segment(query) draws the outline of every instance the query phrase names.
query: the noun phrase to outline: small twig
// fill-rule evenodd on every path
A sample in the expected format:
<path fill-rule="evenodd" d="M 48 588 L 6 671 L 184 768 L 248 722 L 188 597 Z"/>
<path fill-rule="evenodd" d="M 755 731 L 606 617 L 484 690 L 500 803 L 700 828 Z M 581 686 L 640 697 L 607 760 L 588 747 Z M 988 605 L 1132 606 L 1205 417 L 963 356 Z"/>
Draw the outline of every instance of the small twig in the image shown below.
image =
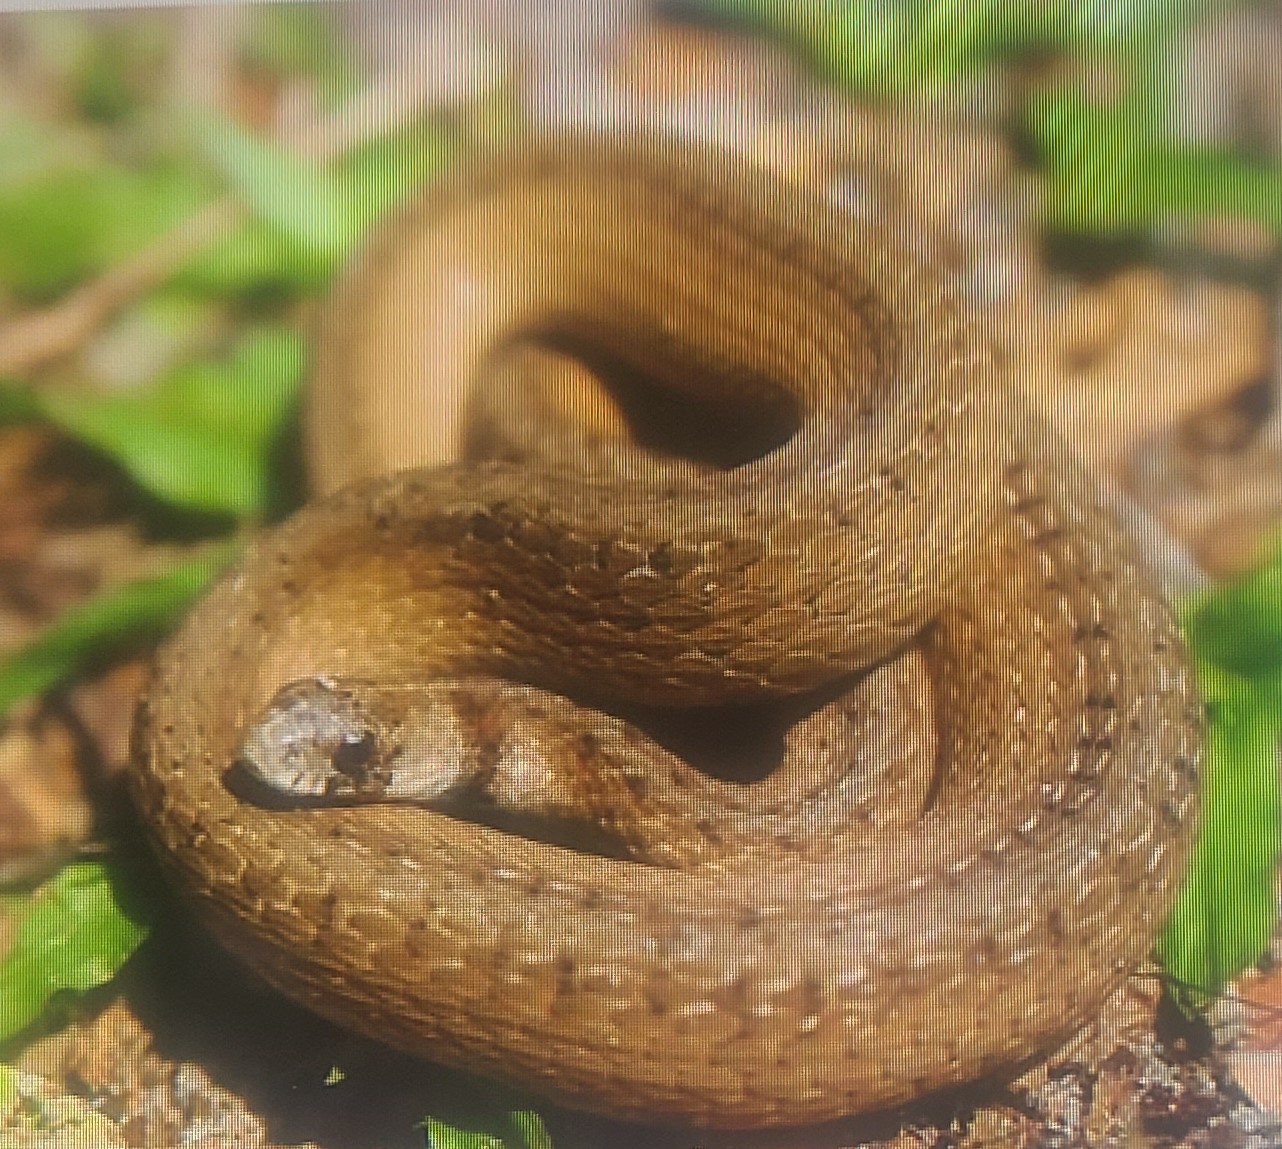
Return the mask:
<path fill-rule="evenodd" d="M 22 376 L 75 352 L 115 313 L 171 275 L 184 261 L 230 231 L 243 214 L 243 208 L 228 197 L 205 207 L 155 243 L 71 293 L 47 309 L 22 314 L 0 328 L 0 375 Z"/>
<path fill-rule="evenodd" d="M 22 314 L 0 327 L 0 376 L 27 377 L 38 369 L 74 354 L 116 313 L 169 278 L 183 263 L 232 231 L 245 215 L 245 206 L 229 194 L 209 204 L 148 247 L 75 290 L 48 308 Z M 423 112 L 440 93 L 439 85 L 425 82 L 416 88 L 402 75 L 379 78 L 331 116 L 299 133 L 294 148 L 310 160 L 321 163 L 360 143 L 390 131 Z M 389 91 L 398 92 L 398 99 L 386 100 Z"/>
<path fill-rule="evenodd" d="M 1214 992 L 1204 987 L 1177 977 L 1167 971 L 1157 968 L 1139 968 L 1131 975 L 1133 978 L 1157 981 L 1166 986 L 1202 996 L 1209 1001 L 1216 1000 L 1228 1001 L 1271 1016 L 1282 1017 L 1282 1005 L 1257 1000 L 1227 988 Z"/>

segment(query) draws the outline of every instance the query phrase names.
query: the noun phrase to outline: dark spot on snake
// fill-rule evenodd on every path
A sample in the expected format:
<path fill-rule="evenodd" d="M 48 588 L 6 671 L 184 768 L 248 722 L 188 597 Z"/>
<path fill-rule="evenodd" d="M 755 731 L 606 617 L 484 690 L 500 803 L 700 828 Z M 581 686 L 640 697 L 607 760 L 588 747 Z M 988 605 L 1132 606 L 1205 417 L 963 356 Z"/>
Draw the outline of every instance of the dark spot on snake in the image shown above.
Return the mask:
<path fill-rule="evenodd" d="M 973 967 L 984 967 L 1000 958 L 1000 947 L 995 938 L 990 935 L 986 935 L 979 939 L 969 953 L 970 963 Z"/>
<path fill-rule="evenodd" d="M 634 797 L 644 800 L 649 793 L 648 779 L 643 775 L 636 773 L 624 773 L 622 777 L 623 784 Z"/>
<path fill-rule="evenodd" d="M 675 559 L 670 544 L 663 543 L 649 551 L 647 558 L 647 563 L 653 572 L 663 575 L 670 575 L 675 567 Z"/>
<path fill-rule="evenodd" d="M 430 933 L 427 921 L 421 918 L 416 918 L 406 924 L 405 933 L 405 943 L 407 951 L 412 955 L 418 957 L 426 956 L 429 952 L 430 942 Z"/>
<path fill-rule="evenodd" d="M 451 543 L 455 541 L 464 529 L 455 516 L 438 515 L 429 517 L 416 523 L 407 542 L 412 545 Z"/>
<path fill-rule="evenodd" d="M 600 890 L 593 888 L 584 890 L 578 901 L 578 905 L 581 910 L 589 912 L 595 912 L 601 910 L 605 904 L 605 900 Z"/>
<path fill-rule="evenodd" d="M 644 996 L 651 1015 L 656 1018 L 665 1016 L 669 1010 L 669 1004 L 655 993 L 651 990 L 647 990 Z"/>
<path fill-rule="evenodd" d="M 883 465 L 877 469 L 878 476 L 891 491 L 902 494 L 906 489 L 906 482 L 900 474 L 888 465 Z"/>
<path fill-rule="evenodd" d="M 1116 709 L 1117 703 L 1114 693 L 1104 691 L 1091 691 L 1086 694 L 1085 703 L 1087 707 L 1098 709 Z"/>
<path fill-rule="evenodd" d="M 562 996 L 572 993 L 575 989 L 577 970 L 576 962 L 566 954 L 562 953 L 555 961 L 555 990 L 558 996 Z"/>
<path fill-rule="evenodd" d="M 481 512 L 477 512 L 471 516 L 468 522 L 469 533 L 479 541 L 492 543 L 500 541 L 506 536 L 506 529 L 501 521 L 491 515 Z"/>
<path fill-rule="evenodd" d="M 1034 545 L 1043 546 L 1063 540 L 1066 536 L 1065 530 L 1061 527 L 1056 526 L 1042 529 L 1032 536 L 1031 541 Z"/>
<path fill-rule="evenodd" d="M 1092 639 L 1109 640 L 1112 636 L 1110 628 L 1102 622 L 1079 624 L 1074 631 L 1073 638 L 1076 643 Z"/>
<path fill-rule="evenodd" d="M 318 914 L 319 924 L 326 928 L 332 926 L 335 920 L 335 913 L 338 903 L 338 894 L 331 889 L 323 895 L 315 904 Z"/>

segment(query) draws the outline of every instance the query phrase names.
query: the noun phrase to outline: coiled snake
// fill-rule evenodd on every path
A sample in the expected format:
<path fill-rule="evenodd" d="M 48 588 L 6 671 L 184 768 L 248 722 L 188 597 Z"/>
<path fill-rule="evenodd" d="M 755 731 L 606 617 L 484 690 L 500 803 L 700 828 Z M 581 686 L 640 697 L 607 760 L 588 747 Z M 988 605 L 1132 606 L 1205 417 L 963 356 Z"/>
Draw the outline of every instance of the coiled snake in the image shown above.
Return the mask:
<path fill-rule="evenodd" d="M 219 938 L 294 999 L 396 1046 L 523 1084 L 571 1104 L 625 1116 L 736 1127 L 810 1122 L 889 1105 L 1043 1053 L 1080 1027 L 1147 950 L 1181 873 L 1194 820 L 1201 710 L 1172 616 L 1081 468 L 1010 390 L 999 356 L 899 226 L 860 224 L 820 197 L 708 152 L 586 143 L 551 144 L 450 179 L 381 230 L 341 281 L 319 336 L 309 430 L 324 496 L 256 541 L 161 650 L 136 726 L 135 794 L 162 858 Z M 528 396 L 551 392 L 569 356 L 640 374 L 669 400 L 780 412 L 791 433 L 748 457 L 702 464 L 632 448 L 609 424 L 528 428 Z M 779 771 L 758 783 L 716 780 L 680 764 L 631 725 L 574 709 L 560 695 L 689 708 L 813 692 L 820 708 L 787 736 Z M 438 792 L 460 784 L 482 808 L 525 802 L 555 823 L 585 801 L 619 849 L 586 850 L 440 810 L 388 801 L 415 755 Z M 274 809 L 233 784 L 243 768 L 317 803 Z M 493 458 L 456 461 L 461 441 L 496 411 Z M 587 766 L 606 774 L 542 805 L 538 789 Z M 933 714 L 922 735 L 904 715 Z"/>

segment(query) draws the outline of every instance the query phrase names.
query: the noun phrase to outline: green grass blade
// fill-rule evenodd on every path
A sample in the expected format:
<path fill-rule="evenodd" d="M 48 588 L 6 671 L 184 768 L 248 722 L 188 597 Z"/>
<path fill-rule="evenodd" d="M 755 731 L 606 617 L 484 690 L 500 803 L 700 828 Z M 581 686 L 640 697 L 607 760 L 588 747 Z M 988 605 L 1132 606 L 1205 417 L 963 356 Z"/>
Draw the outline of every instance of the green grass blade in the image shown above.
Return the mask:
<path fill-rule="evenodd" d="M 228 564 L 235 550 L 229 543 L 206 556 L 184 562 L 165 574 L 113 588 L 67 610 L 38 637 L 0 661 L 0 715 L 8 711 L 18 701 L 50 689 L 91 667 L 102 664 L 111 654 L 156 640 L 169 630 L 206 585 Z"/>

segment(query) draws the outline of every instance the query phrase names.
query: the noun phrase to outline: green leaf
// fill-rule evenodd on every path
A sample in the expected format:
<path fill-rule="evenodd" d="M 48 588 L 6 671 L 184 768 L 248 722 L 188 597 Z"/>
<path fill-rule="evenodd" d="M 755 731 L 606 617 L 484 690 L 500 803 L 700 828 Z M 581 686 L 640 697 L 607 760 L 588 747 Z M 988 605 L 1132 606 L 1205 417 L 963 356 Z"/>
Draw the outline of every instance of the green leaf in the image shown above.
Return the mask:
<path fill-rule="evenodd" d="M 18 1072 L 15 1066 L 7 1064 L 0 1064 L 0 1113 L 6 1112 L 19 1098 Z"/>
<path fill-rule="evenodd" d="M 1282 674 L 1282 561 L 1276 561 L 1226 587 L 1216 589 L 1195 602 L 1187 612 L 1185 624 L 1191 641 L 1202 658 L 1225 670 L 1258 679 Z"/>
<path fill-rule="evenodd" d="M 504 1143 L 498 1138 L 489 1134 L 458 1129 L 428 1116 L 423 1123 L 426 1145 L 431 1149 L 505 1149 Z"/>
<path fill-rule="evenodd" d="M 360 81 L 336 23 L 311 4 L 273 4 L 254 7 L 245 39 L 239 47 L 241 59 L 252 67 L 276 75 L 309 81 L 312 90 L 323 94 L 336 87 L 350 88 Z"/>
<path fill-rule="evenodd" d="M 41 417 L 41 406 L 38 393 L 21 384 L 10 381 L 0 380 L 0 425 L 6 425 L 36 421 Z"/>
<path fill-rule="evenodd" d="M 231 120 L 203 113 L 191 116 L 189 130 L 196 149 L 250 207 L 258 217 L 299 242 L 322 253 L 340 252 L 347 237 L 341 200 L 322 168 L 304 161 L 283 148 L 252 135 Z"/>
<path fill-rule="evenodd" d="M 401 130 L 368 142 L 333 164 L 323 186 L 329 201 L 326 211 L 333 213 L 333 243 L 319 246 L 282 227 L 263 215 L 253 218 L 226 239 L 192 258 L 179 273 L 176 282 L 193 291 L 240 297 L 259 295 L 265 291 L 285 294 L 316 291 L 324 287 L 350 249 L 371 223 L 438 172 L 454 151 L 448 132 L 433 122 L 415 121 Z"/>
<path fill-rule="evenodd" d="M 1138 191 L 1143 179 L 1142 171 L 1147 158 L 1136 137 L 1133 124 L 1124 116 L 1094 107 L 1072 91 L 1032 101 L 1028 115 L 1028 126 L 1044 152 L 1047 220 L 1055 226 L 1088 230 L 1111 230 L 1137 225 L 1143 214 Z"/>
<path fill-rule="evenodd" d="M 110 653 L 156 640 L 168 631 L 208 583 L 226 566 L 233 556 L 233 547 L 227 544 L 211 554 L 184 562 L 162 576 L 137 581 L 113 588 L 67 610 L 37 638 L 0 660 L 0 715 L 8 711 L 19 700 L 49 690 L 78 673 L 104 661 Z"/>
<path fill-rule="evenodd" d="M 335 165 L 335 184 L 344 202 L 350 233 L 355 238 L 388 210 L 405 201 L 415 189 L 422 187 L 454 158 L 457 148 L 454 139 L 441 125 L 434 122 L 417 121 L 396 132 L 379 137 L 353 150 Z"/>
<path fill-rule="evenodd" d="M 83 54 L 69 84 L 80 111 L 89 120 L 110 124 L 121 122 L 146 99 L 147 80 L 165 66 L 169 53 L 166 30 L 160 22 L 145 18 L 117 24 L 109 23 L 90 27 Z"/>
<path fill-rule="evenodd" d="M 1074 92 L 1055 92 L 1031 101 L 1025 125 L 1042 150 L 1045 164 L 1047 222 L 1059 227 L 1103 231 L 1133 231 L 1152 227 L 1169 219 L 1234 213 L 1250 217 L 1274 229 L 1282 228 L 1282 169 L 1265 167 L 1214 148 L 1177 145 L 1165 136 L 1161 106 L 1153 94 L 1137 81 L 1136 94 L 1109 104 L 1097 104 Z"/>
<path fill-rule="evenodd" d="M 1116 72 L 1123 95 L 1108 102 L 1093 101 L 1075 87 L 1041 92 L 1022 109 L 1023 128 L 1039 148 L 1045 163 L 1045 223 L 1058 229 L 1125 234 L 1149 230 L 1173 218 L 1235 213 L 1282 231 L 1282 168 L 1257 164 L 1225 150 L 1181 144 L 1170 132 L 1170 98 L 1175 87 L 1169 63 L 1174 36 L 1214 7 L 1212 0 L 1127 0 L 1101 7 L 1068 3 L 1002 3 L 997 1 L 833 0 L 783 5 L 764 0 L 704 0 L 704 7 L 717 14 L 756 27 L 799 47 L 825 73 L 852 90 L 882 96 L 933 92 L 1009 56 L 1033 51 L 1074 52 L 1094 66 Z"/>
<path fill-rule="evenodd" d="M 507 1113 L 507 1122 L 514 1136 L 501 1138 L 489 1133 L 462 1130 L 430 1117 L 426 1118 L 422 1124 L 429 1149 L 553 1149 L 551 1139 L 539 1115 L 531 1110 L 518 1110 Z"/>
<path fill-rule="evenodd" d="M 0 186 L 0 279 L 26 304 L 46 303 L 89 275 L 106 269 L 167 231 L 197 208 L 204 194 L 192 173 L 176 168 L 133 170 L 84 163 L 37 170 L 28 177 Z"/>
<path fill-rule="evenodd" d="M 509 1113 L 509 1120 L 520 1139 L 521 1149 L 553 1149 L 551 1139 L 541 1118 L 536 1112 L 528 1110 L 519 1110 Z"/>
<path fill-rule="evenodd" d="M 34 893 L 17 915 L 14 944 L 0 963 L 0 1038 L 9 1038 L 36 1020 L 54 995 L 62 991 L 83 992 L 108 982 L 146 936 L 146 928 L 123 909 L 115 894 L 115 882 L 110 872 L 99 864 L 79 863 L 67 866 Z"/>
<path fill-rule="evenodd" d="M 180 368 L 159 384 L 146 389 L 86 395 L 0 384 L 0 414 L 22 419 L 36 412 L 73 436 L 111 456 L 142 486 L 162 500 L 195 510 L 241 516 L 260 515 L 272 505 L 273 451 L 294 405 L 303 374 L 303 344 L 297 332 L 265 328 L 244 334 L 226 361 L 194 363 Z"/>
<path fill-rule="evenodd" d="M 1121 0 L 1103 7 L 1073 3 L 1039 3 L 974 0 L 962 5 L 953 0 L 818 0 L 782 5 L 772 0 L 703 0 L 701 7 L 717 16 L 749 25 L 795 45 L 829 76 L 854 90 L 880 94 L 928 91 L 982 66 L 1002 54 L 1031 49 L 1117 51 L 1136 52 L 1153 41 L 1164 41 L 1210 6 L 1213 0 Z"/>
<path fill-rule="evenodd" d="M 22 115 L 12 107 L 0 108 L 0 200 L 12 187 L 37 178 L 44 173 L 67 162 L 67 151 L 74 148 L 72 141 L 51 136 L 46 127 L 35 120 Z"/>
<path fill-rule="evenodd" d="M 176 275 L 174 281 L 177 286 L 199 294 L 240 299 L 255 299 L 267 295 L 286 297 L 320 290 L 333 274 L 342 253 L 324 251 L 311 244 L 303 242 L 259 218 L 251 218 L 231 234 L 188 260 Z"/>
<path fill-rule="evenodd" d="M 1190 872 L 1158 944 L 1157 957 L 1176 979 L 1212 995 L 1264 954 L 1278 915 L 1273 879 L 1282 846 L 1282 797 L 1279 793 L 1277 714 L 1264 694 L 1247 679 L 1204 666 L 1202 680 L 1211 718 L 1203 781 L 1202 825 Z"/>

